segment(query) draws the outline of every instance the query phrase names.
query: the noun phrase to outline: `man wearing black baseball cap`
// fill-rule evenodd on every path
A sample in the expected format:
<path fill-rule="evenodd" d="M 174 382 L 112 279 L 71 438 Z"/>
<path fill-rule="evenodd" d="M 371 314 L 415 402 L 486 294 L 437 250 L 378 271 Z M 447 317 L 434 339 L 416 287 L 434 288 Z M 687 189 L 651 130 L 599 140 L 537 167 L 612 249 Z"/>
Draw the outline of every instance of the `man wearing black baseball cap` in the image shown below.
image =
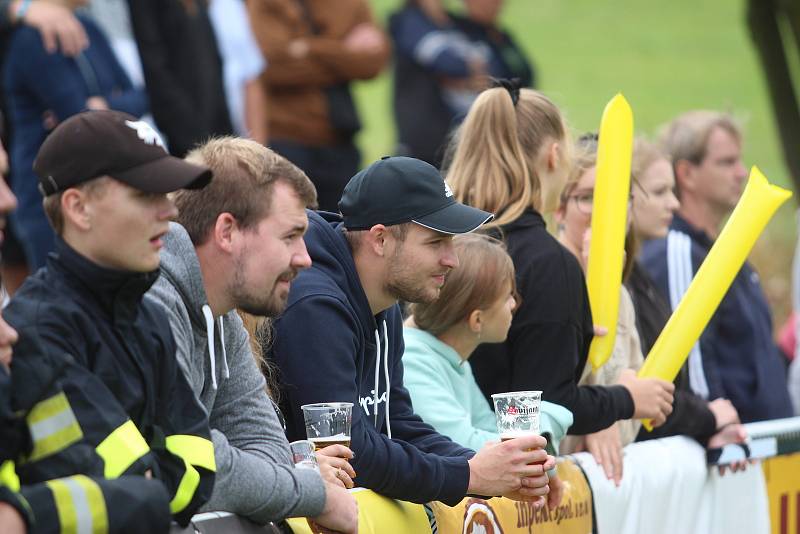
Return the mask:
<path fill-rule="evenodd" d="M 416 502 L 439 500 L 452 505 L 468 494 L 502 495 L 531 501 L 548 492 L 546 471 L 555 461 L 544 453 L 545 440 L 537 435 L 488 446 L 476 453 L 439 434 L 414 414 L 409 396 L 402 384 L 403 333 L 399 300 L 427 303 L 436 299 L 449 271 L 459 265 L 452 244 L 452 235 L 473 231 L 492 218 L 491 214 L 457 203 L 436 168 L 422 161 L 404 157 L 387 157 L 373 164 L 350 179 L 339 204 L 341 215 L 310 213 L 306 243 L 313 267 L 300 273 L 290 288 L 288 308 L 276 322 L 272 356 L 279 366 L 284 387 L 283 406 L 290 440 L 307 437 L 300 405 L 336 401 L 353 403 L 351 442 L 356 484 L 395 498 Z"/>
<path fill-rule="evenodd" d="M 135 519 L 125 512 L 136 508 L 130 499 L 113 503 L 91 483 L 91 477 L 116 479 L 124 474 L 161 480 L 166 491 L 142 496 L 169 521 L 169 515 L 184 525 L 211 494 L 216 469 L 207 415 L 196 399 L 174 357 L 176 348 L 166 315 L 158 305 L 142 298 L 158 276 L 160 241 L 177 209 L 165 193 L 187 187 L 203 187 L 211 177 L 209 169 L 168 156 L 156 131 L 126 114 L 113 111 L 92 111 L 75 115 L 58 126 L 42 145 L 34 165 L 45 200 L 45 211 L 57 235 L 55 252 L 50 254 L 47 265 L 25 281 L 3 314 L 22 337 L 29 331 L 38 343 L 19 343 L 12 369 L 15 392 L 43 392 L 27 418 L 33 445 L 20 476 L 22 484 L 34 484 L 65 476 L 80 475 L 72 485 L 53 487 L 59 517 L 77 517 L 80 524 L 111 527 L 111 531 L 136 531 Z M 126 517 L 127 524 L 114 524 L 119 517 Z M 49 369 L 61 369 L 57 374 L 44 372 Z"/>

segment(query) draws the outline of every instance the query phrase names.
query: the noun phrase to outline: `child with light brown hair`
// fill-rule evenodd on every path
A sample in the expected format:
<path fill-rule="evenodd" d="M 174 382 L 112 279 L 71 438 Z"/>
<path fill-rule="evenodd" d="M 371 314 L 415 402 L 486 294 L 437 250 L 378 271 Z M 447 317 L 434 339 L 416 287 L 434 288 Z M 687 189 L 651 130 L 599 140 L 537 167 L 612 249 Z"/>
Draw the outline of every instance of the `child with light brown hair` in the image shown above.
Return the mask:
<path fill-rule="evenodd" d="M 477 233 L 454 237 L 454 247 L 459 259 L 459 267 L 450 272 L 437 300 L 430 303 L 417 303 L 410 306 L 410 316 L 405 323 L 404 333 L 405 351 L 403 356 L 404 385 L 410 393 L 415 411 L 425 422 L 463 446 L 479 451 L 487 442 L 500 440 L 493 410 L 481 392 L 472 374 L 468 359 L 481 343 L 505 342 L 517 302 L 513 263 L 501 241 Z M 540 415 L 541 432 L 548 440 L 548 450 L 555 455 L 560 441 L 572 423 L 572 414 L 565 407 L 542 401 Z M 551 507 L 558 505 L 560 484 L 551 477 L 551 491 L 548 502 Z"/>

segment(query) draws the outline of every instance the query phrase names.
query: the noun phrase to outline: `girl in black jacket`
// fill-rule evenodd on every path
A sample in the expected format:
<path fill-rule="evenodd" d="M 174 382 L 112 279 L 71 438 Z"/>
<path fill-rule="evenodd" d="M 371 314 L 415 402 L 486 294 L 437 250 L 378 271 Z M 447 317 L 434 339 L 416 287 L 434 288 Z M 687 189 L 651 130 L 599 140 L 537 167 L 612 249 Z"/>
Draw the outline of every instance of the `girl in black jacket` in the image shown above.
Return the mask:
<path fill-rule="evenodd" d="M 448 180 L 456 199 L 496 214 L 491 228 L 503 235 L 516 268 L 517 284 L 522 301 L 514 317 L 507 342 L 479 348 L 473 358 L 474 375 L 485 394 L 517 390 L 543 390 L 543 399 L 565 406 L 574 413 L 574 423 L 569 432 L 576 434 L 596 432 L 621 419 L 650 417 L 661 423 L 671 410 L 673 385 L 660 380 L 636 378 L 633 373 L 627 373 L 614 386 L 578 386 L 594 333 L 584 276 L 576 258 L 548 233 L 542 214 L 555 210 L 570 166 L 571 152 L 565 123 L 558 108 L 544 95 L 534 90 L 516 88 L 512 82 L 503 82 L 503 86 L 485 90 L 475 101 L 457 135 L 457 143 L 448 172 Z"/>

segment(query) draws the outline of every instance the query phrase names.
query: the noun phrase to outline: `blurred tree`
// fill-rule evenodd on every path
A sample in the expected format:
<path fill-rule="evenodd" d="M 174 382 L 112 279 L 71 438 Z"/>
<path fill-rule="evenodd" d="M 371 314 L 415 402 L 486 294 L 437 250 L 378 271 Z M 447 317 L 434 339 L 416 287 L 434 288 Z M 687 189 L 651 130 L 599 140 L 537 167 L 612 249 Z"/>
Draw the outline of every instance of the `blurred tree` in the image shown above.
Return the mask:
<path fill-rule="evenodd" d="M 774 114 L 777 123 L 785 160 L 790 171 L 795 191 L 800 191 L 800 113 L 800 105 L 791 75 L 790 58 L 796 59 L 800 50 L 800 0 L 749 0 L 747 17 L 751 35 L 759 55 L 766 79 Z M 782 37 L 781 26 L 790 28 Z"/>

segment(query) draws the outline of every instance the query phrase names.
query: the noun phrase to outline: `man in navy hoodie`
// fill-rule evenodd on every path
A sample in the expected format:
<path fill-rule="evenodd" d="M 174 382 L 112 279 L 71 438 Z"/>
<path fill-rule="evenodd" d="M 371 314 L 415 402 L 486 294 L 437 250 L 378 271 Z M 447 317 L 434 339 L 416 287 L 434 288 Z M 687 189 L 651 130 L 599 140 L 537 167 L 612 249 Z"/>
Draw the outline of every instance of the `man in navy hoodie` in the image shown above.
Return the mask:
<path fill-rule="evenodd" d="M 309 213 L 309 228 L 305 238 L 313 266 L 299 274 L 290 289 L 288 307 L 276 324 L 272 355 L 281 371 L 283 409 L 287 417 L 287 433 L 290 439 L 305 439 L 305 426 L 300 406 L 308 403 L 341 401 L 354 403 L 351 442 L 357 484 L 394 498 L 415 502 L 441 501 L 453 505 L 468 494 L 503 495 L 521 500 L 538 500 L 549 491 L 546 471 L 555 461 L 544 452 L 545 438 L 532 436 L 490 445 L 476 453 L 437 433 L 414 413 L 407 390 L 403 386 L 403 331 L 398 300 L 427 303 L 436 299 L 449 271 L 459 265 L 452 244 L 452 235 L 473 231 L 491 218 L 491 214 L 457 203 L 436 168 L 412 157 L 386 157 L 352 177 L 338 205 L 343 215 Z"/>
<path fill-rule="evenodd" d="M 747 177 L 747 170 L 741 162 L 741 132 L 730 116 L 712 111 L 692 111 L 679 116 L 665 130 L 663 142 L 666 152 L 671 154 L 681 208 L 675 215 L 667 238 L 648 242 L 643 251 L 642 263 L 675 309 L 720 232 L 722 225 L 739 200 Z M 688 364 L 690 384 L 694 392 L 706 399 L 728 398 L 737 410 L 742 422 L 747 422 L 793 416 L 787 387 L 785 364 L 773 339 L 771 313 L 757 273 L 745 262 L 689 357 Z"/>

